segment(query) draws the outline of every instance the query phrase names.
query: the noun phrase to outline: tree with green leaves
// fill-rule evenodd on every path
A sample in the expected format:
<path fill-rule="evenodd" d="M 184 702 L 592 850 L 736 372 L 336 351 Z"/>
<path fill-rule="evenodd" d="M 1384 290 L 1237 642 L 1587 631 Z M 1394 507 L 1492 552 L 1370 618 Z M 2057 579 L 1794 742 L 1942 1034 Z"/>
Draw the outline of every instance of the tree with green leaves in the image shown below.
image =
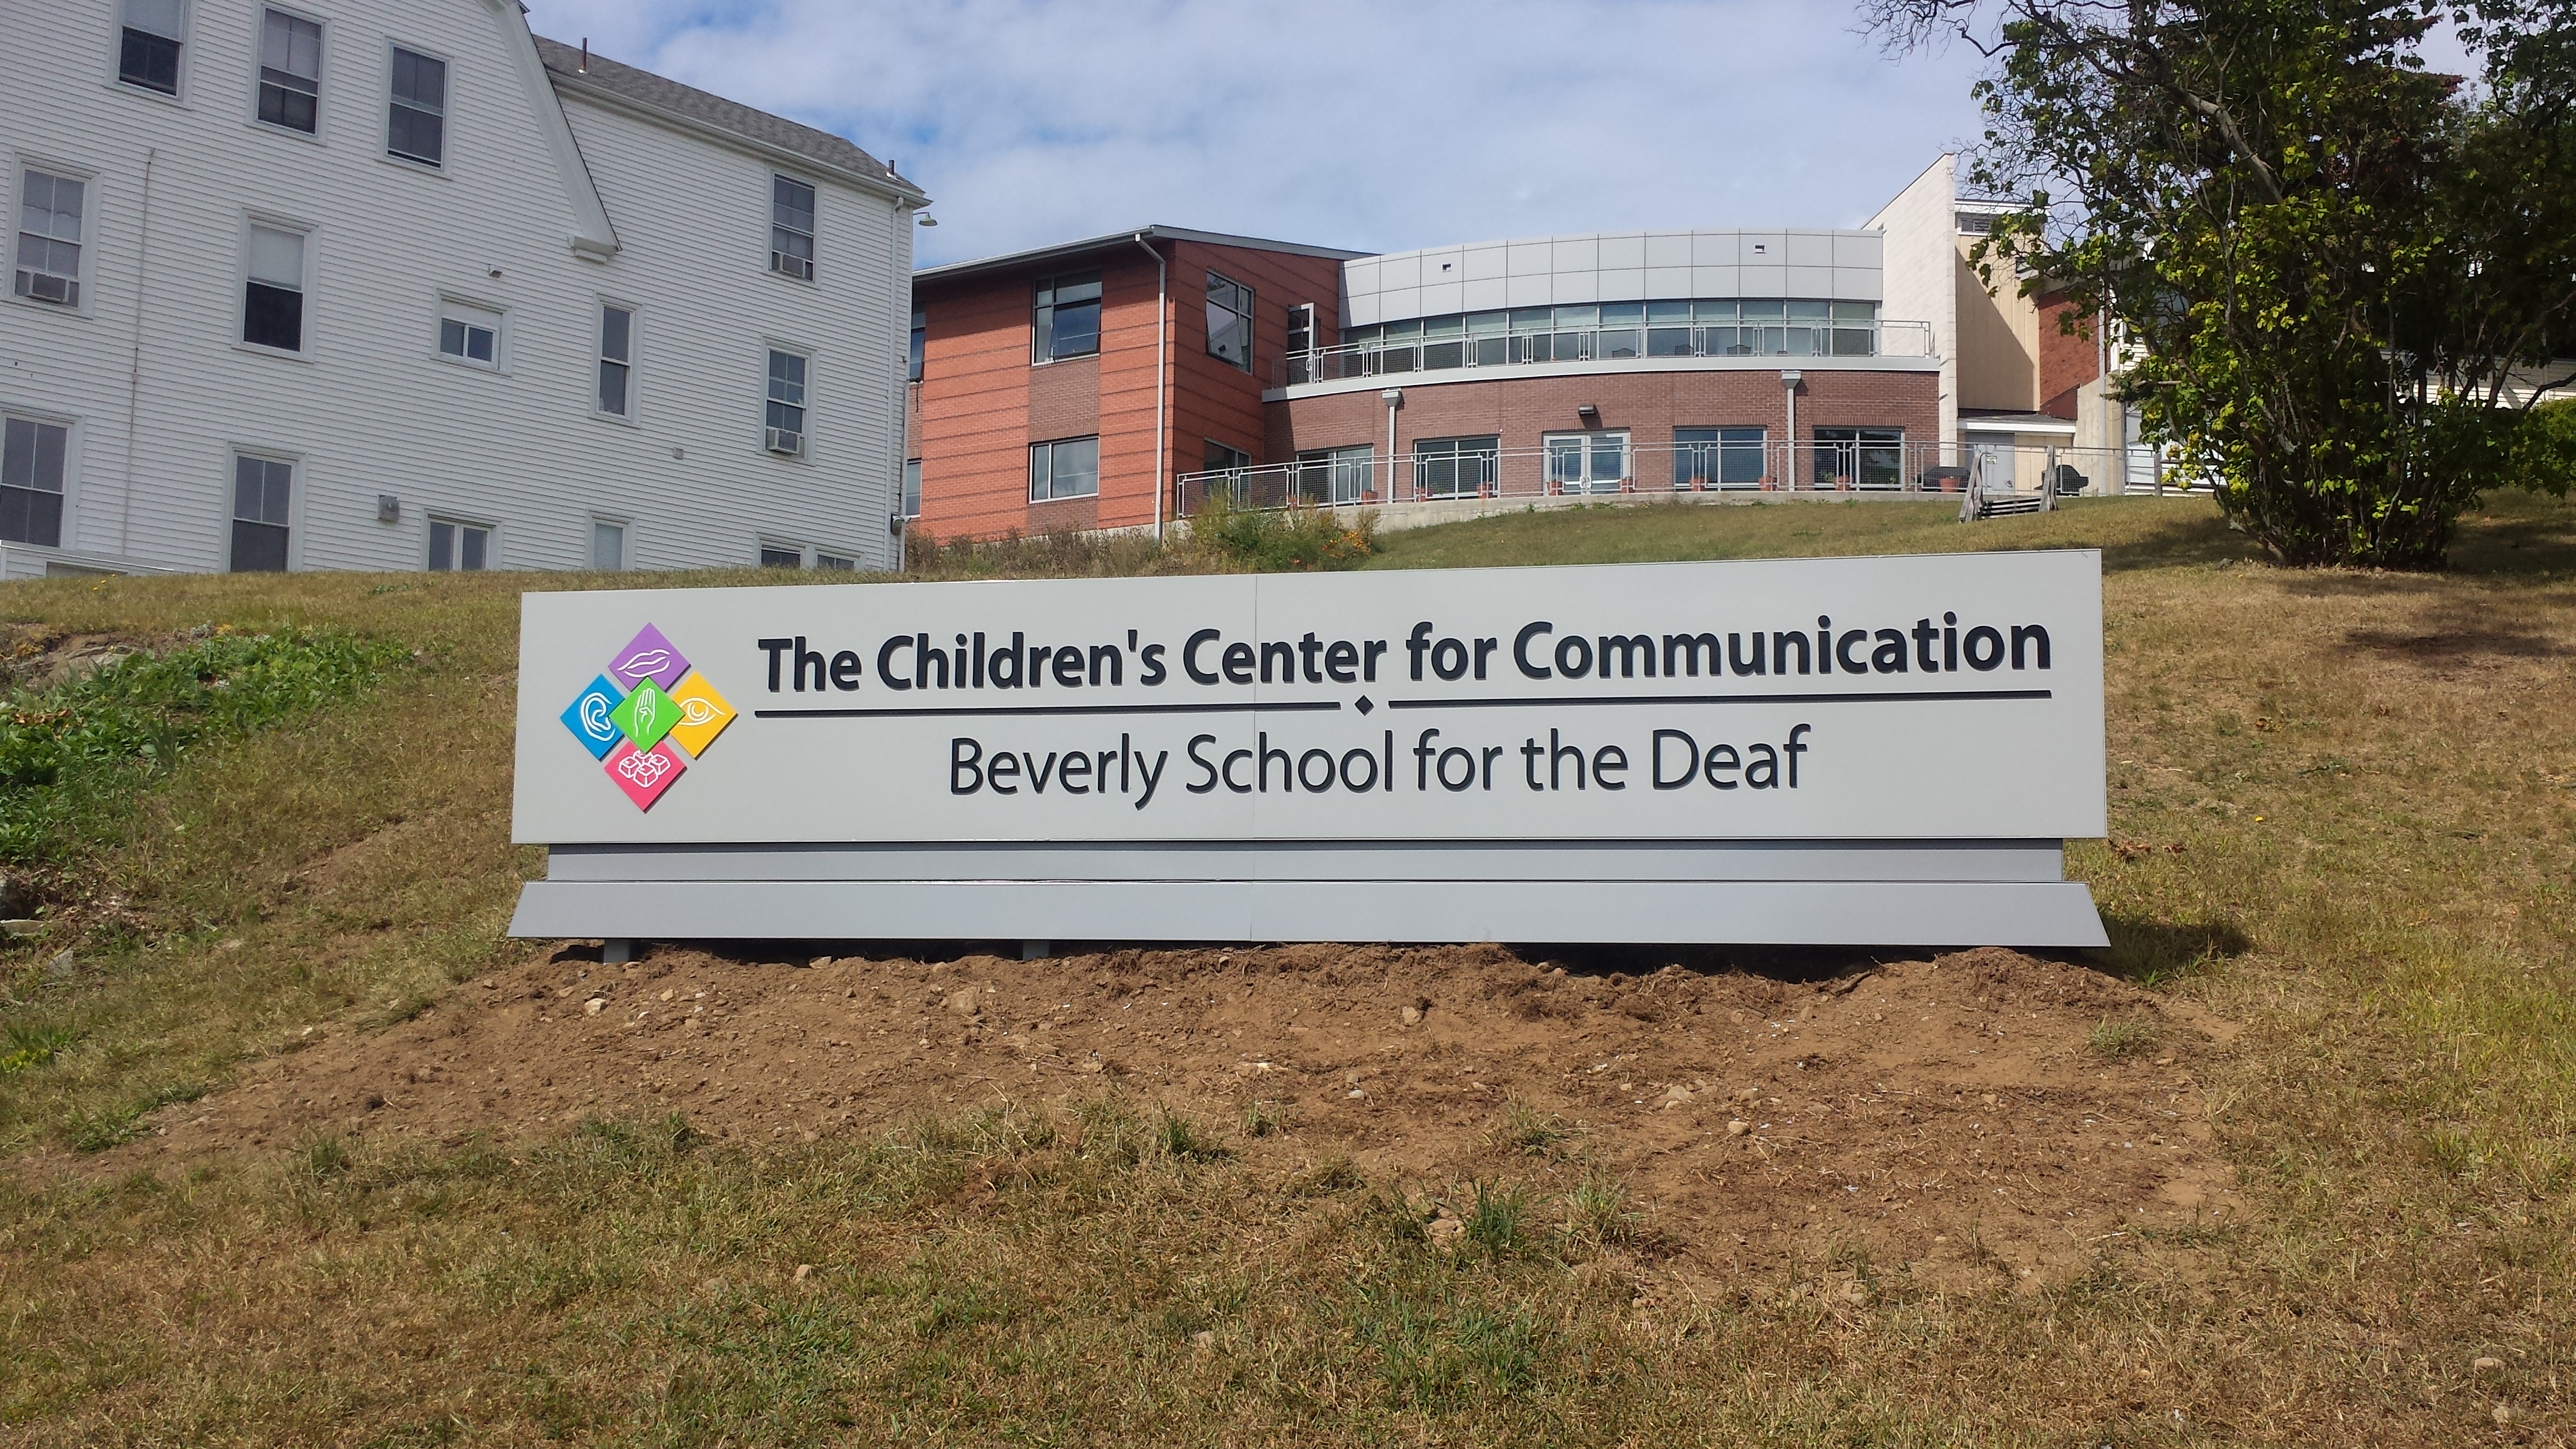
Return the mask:
<path fill-rule="evenodd" d="M 2115 323 L 2126 343 L 2114 384 L 2140 411 L 2146 436 L 2210 468 L 2229 517 L 2285 564 L 2440 567 L 2459 515 L 2495 486 L 2568 487 L 2576 456 L 2532 411 L 2550 387 L 2576 383 L 2576 218 L 2576 0 L 1861 0 L 1864 25 L 1897 51 L 1965 40 L 1994 62 L 1976 90 L 1988 122 L 1970 184 L 2015 205 L 1971 255 L 1989 284 L 2060 290 Z M 2425 62 L 2427 44 L 2457 42 L 2476 74 L 2444 75 Z"/>

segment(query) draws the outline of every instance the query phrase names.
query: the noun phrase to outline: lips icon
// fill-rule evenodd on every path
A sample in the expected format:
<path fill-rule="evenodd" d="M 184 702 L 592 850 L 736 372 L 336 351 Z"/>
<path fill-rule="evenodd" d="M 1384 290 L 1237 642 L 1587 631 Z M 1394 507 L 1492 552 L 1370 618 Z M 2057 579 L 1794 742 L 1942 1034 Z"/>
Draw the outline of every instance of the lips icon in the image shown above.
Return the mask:
<path fill-rule="evenodd" d="M 615 671 L 628 677 L 637 679 L 657 675 L 668 669 L 673 660 L 673 652 L 667 649 L 649 649 L 640 651 L 613 667 Z"/>

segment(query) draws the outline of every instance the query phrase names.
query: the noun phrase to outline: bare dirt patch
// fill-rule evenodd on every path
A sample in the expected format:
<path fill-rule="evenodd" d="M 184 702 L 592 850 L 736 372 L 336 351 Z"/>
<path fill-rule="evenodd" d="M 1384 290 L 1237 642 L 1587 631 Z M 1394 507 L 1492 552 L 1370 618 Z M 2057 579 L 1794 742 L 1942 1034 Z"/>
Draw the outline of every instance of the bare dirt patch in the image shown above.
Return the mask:
<path fill-rule="evenodd" d="M 1854 1254 L 1957 1280 L 2048 1282 L 2080 1269 L 2110 1238 L 2232 1213 L 2231 1173 L 2212 1146 L 2193 1066 L 2226 1049 L 2230 1025 L 2081 967 L 1996 949 L 1856 966 L 1822 983 L 1668 966 L 1638 976 L 1527 962 L 1504 949 L 1297 946 L 1240 951 L 1124 951 L 1023 963 L 991 957 L 760 962 L 667 948 L 632 966 L 605 966 L 585 947 L 475 982 L 412 1020 L 375 1032 L 329 1029 L 206 1100 L 165 1109 L 139 1142 L 82 1163 L 87 1172 L 174 1168 L 212 1153 L 291 1149 L 319 1137 L 458 1144 L 477 1132 L 506 1143 L 554 1135 L 586 1117 L 680 1112 L 699 1130 L 751 1144 L 869 1133 L 1003 1098 L 1044 1102 L 1123 1090 L 1214 1127 L 1235 1150 L 1297 1171 L 1342 1154 L 1368 1174 L 1432 1195 L 1474 1181 L 1624 1178 L 1650 1253 L 1713 1272 Z"/>

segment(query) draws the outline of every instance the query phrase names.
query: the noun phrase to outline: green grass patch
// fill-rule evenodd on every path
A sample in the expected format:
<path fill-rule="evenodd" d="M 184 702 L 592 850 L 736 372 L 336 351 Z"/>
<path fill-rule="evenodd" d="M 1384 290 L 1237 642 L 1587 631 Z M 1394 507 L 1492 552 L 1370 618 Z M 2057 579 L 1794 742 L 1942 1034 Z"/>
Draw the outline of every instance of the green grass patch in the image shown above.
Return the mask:
<path fill-rule="evenodd" d="M 168 648 L 122 656 L 86 675 L 41 692 L 15 691 L 0 701 L 0 862 L 57 864 L 112 837 L 128 817 L 133 796 L 194 748 L 247 735 L 313 708 L 352 697 L 408 658 L 403 646 L 332 631 L 295 630 L 242 634 L 225 631 Z"/>
<path fill-rule="evenodd" d="M 412 643 L 418 663 L 242 734 L 208 735 L 134 777 L 127 826 L 85 856 L 83 889 L 122 902 L 127 931 L 83 946 L 76 980 L 45 979 L 52 942 L 0 946 L 6 1051 L 29 1059 L 1 1076 L 0 1275 L 0 1438 L 15 1443 L 464 1443 L 1165 1442 L 1974 1445 L 2553 1442 L 2576 1403 L 2576 595 L 2576 507 L 2512 495 L 2466 522 L 2447 576 L 2284 571 L 2259 564 L 2202 500 L 2081 500 L 2055 514 L 1959 526 L 1941 505 L 1836 503 L 1573 510 L 1384 535 L 1367 568 L 2084 546 L 2104 549 L 2111 840 L 2069 843 L 2069 874 L 2092 884 L 2116 943 L 2098 964 L 2242 1029 L 2184 1059 L 2242 1213 L 2075 1246 L 2089 1266 L 2060 1286 L 1938 1291 L 1882 1256 L 1860 1301 L 1833 1290 L 1834 1264 L 1766 1277 L 1674 1225 L 1688 1205 L 1630 1203 L 1561 1121 L 1503 1114 L 1475 1248 L 1427 1242 L 1419 1184 L 1363 1170 L 1273 1103 L 1211 1130 L 1114 1097 L 1047 1110 L 997 1103 L 863 1142 L 733 1148 L 667 1118 L 593 1123 L 529 1145 L 300 1141 L 166 1178 L 58 1179 L 29 1149 L 102 1145 L 150 1127 L 149 1114 L 303 1037 L 397 1018 L 523 950 L 501 936 L 519 883 L 543 865 L 507 838 L 513 653 L 519 590 L 632 585 L 633 577 L 163 578 L 6 585 L 9 615 L 60 629 L 163 637 L 211 619 L 245 635 L 303 630 Z M 935 575 L 1129 573 L 1244 566 L 1141 542 L 1028 540 L 1006 549 L 940 551 Z M 1929 767 L 2009 769 L 2008 742 L 1910 739 Z M 2109 1036 L 2099 1070 L 2151 1071 L 2150 1043 Z M 827 582 L 737 571 L 655 584 Z"/>

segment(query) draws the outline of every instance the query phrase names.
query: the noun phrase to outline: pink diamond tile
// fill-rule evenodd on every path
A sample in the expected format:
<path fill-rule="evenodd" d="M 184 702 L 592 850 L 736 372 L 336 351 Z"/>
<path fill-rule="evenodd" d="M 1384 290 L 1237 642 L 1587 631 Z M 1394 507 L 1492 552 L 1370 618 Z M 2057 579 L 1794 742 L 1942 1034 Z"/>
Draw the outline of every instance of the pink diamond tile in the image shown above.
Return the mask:
<path fill-rule="evenodd" d="M 642 810 L 648 810 L 687 767 L 683 758 L 665 741 L 650 751 L 637 752 L 629 741 L 622 740 L 606 759 L 604 768 L 611 780 Z"/>

